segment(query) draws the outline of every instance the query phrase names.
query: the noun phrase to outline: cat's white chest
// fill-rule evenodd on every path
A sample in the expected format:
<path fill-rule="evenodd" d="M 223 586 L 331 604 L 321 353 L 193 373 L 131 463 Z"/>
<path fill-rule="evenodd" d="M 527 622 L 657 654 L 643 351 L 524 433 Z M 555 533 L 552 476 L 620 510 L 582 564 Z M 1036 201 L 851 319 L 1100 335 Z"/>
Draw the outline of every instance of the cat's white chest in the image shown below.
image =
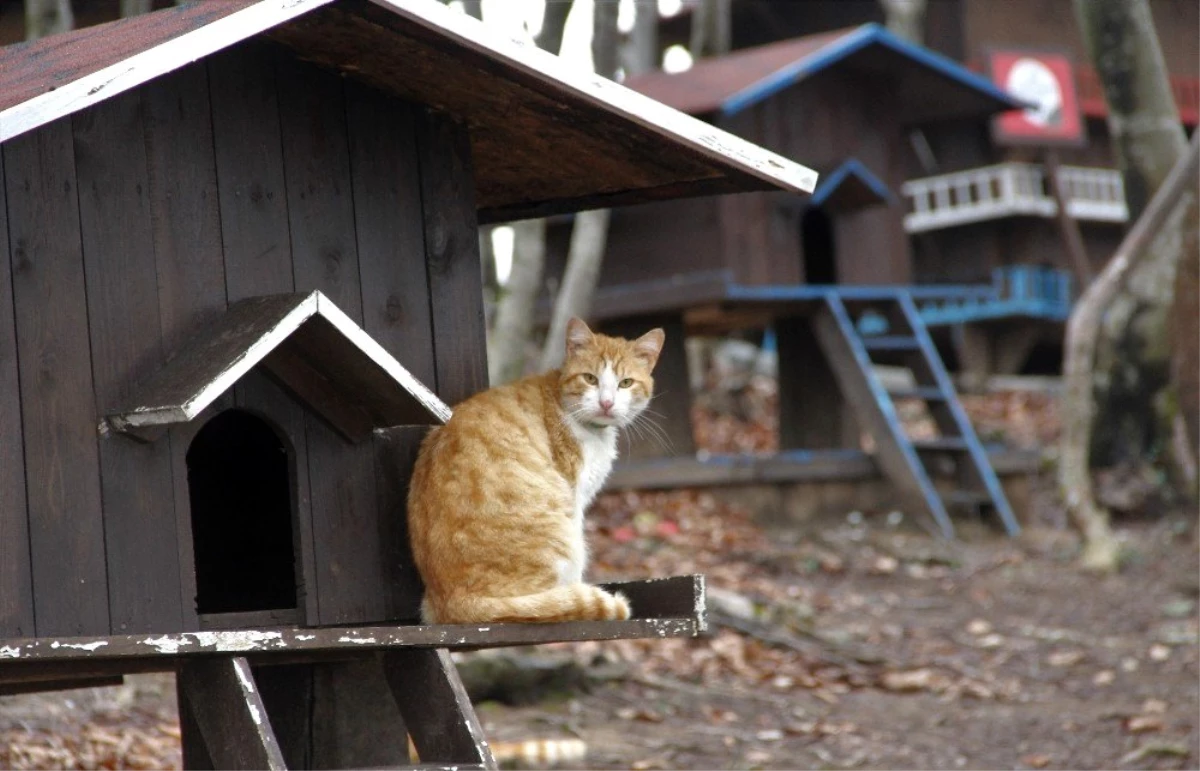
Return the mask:
<path fill-rule="evenodd" d="M 575 429 L 574 433 L 581 449 L 582 460 L 576 483 L 575 513 L 577 518 L 582 518 L 583 513 L 599 492 L 611 470 L 617 454 L 617 430 L 610 427 L 598 432 L 584 429 Z"/>

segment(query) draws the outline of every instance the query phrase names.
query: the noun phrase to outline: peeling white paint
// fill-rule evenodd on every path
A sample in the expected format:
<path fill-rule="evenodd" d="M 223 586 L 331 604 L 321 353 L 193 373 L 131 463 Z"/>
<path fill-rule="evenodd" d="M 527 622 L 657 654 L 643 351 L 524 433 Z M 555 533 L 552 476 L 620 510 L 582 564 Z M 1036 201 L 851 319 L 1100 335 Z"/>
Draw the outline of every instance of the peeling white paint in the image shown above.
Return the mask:
<path fill-rule="evenodd" d="M 5 646 L 0 648 L 0 658 L 19 658 L 21 654 L 20 648 Z"/>
<path fill-rule="evenodd" d="M 298 641 L 309 641 L 314 639 L 317 637 L 314 635 L 296 635 L 295 639 Z"/>
<path fill-rule="evenodd" d="M 62 643 L 56 640 L 51 643 L 50 647 L 53 649 L 64 648 L 81 650 L 93 652 L 99 648 L 108 645 L 108 641 L 97 641 L 90 643 Z"/>
<path fill-rule="evenodd" d="M 262 718 L 256 705 L 252 704 L 247 704 L 250 711 L 251 718 L 256 725 L 262 727 Z"/>
<path fill-rule="evenodd" d="M 138 644 L 154 647 L 159 654 L 174 654 L 178 652 L 180 648 L 193 644 L 193 641 L 184 636 L 175 637 L 163 636 L 155 638 L 153 637 L 138 641 Z"/>
<path fill-rule="evenodd" d="M 338 641 L 344 643 L 367 644 L 376 644 L 377 641 L 375 637 L 360 638 L 345 636 L 341 636 Z"/>
<path fill-rule="evenodd" d="M 236 674 L 244 690 L 248 693 L 255 693 L 254 683 L 249 671 L 249 666 L 242 660 L 234 661 L 234 666 Z"/>
<path fill-rule="evenodd" d="M 280 632 L 268 632 L 252 630 L 244 631 L 200 632 L 191 633 L 202 648 L 215 648 L 223 652 L 251 651 L 266 648 L 270 642 L 278 642 L 277 647 L 287 647 Z"/>
<path fill-rule="evenodd" d="M 478 630 L 480 632 L 487 632 L 491 630 L 491 627 L 479 627 Z"/>

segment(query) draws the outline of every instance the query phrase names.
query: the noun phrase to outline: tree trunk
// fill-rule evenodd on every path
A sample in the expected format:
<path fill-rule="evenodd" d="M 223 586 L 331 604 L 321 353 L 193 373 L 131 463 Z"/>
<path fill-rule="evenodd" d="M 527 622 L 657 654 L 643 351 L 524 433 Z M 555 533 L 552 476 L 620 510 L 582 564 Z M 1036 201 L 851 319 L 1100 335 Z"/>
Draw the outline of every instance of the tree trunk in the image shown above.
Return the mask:
<path fill-rule="evenodd" d="M 658 27 L 657 3 L 637 3 L 634 24 L 623 52 L 622 65 L 627 76 L 653 70 L 659 68 Z"/>
<path fill-rule="evenodd" d="M 545 258 L 545 239 L 546 223 L 542 220 L 512 223 L 514 233 L 511 271 L 506 285 L 498 289 L 493 324 L 489 327 L 488 342 L 489 376 L 492 385 L 498 385 L 520 377 L 524 372 L 531 339 L 537 299 L 542 283 Z M 546 2 L 542 28 L 534 41 L 541 48 L 557 55 L 572 2 Z"/>
<path fill-rule="evenodd" d="M 541 362 L 542 369 L 554 368 L 562 363 L 565 350 L 564 343 L 567 323 L 574 316 L 584 317 L 589 312 L 607 242 L 607 233 L 610 216 L 609 210 L 595 210 L 577 213 L 572 230 L 568 262 L 562 285 L 554 305 L 554 310 L 543 348 Z"/>
<path fill-rule="evenodd" d="M 120 13 L 121 17 L 129 17 L 138 15 L 148 13 L 152 10 L 153 0 L 121 0 L 120 5 Z"/>
<path fill-rule="evenodd" d="M 482 9 L 482 0 L 463 0 L 464 9 L 467 14 L 479 20 L 483 20 Z"/>
<path fill-rule="evenodd" d="M 489 337 L 489 376 L 491 384 L 501 384 L 523 377 L 533 327 L 535 306 L 541 285 L 545 258 L 545 219 L 534 219 L 511 224 L 514 230 L 512 267 L 506 284 L 500 288 L 492 333 Z"/>
<path fill-rule="evenodd" d="M 1076 304 L 1068 323 L 1064 366 L 1063 425 L 1059 462 L 1059 486 L 1069 513 L 1085 539 L 1084 566 L 1095 570 L 1112 571 L 1118 566 L 1118 549 L 1109 526 L 1108 514 L 1096 503 L 1089 470 L 1089 436 L 1097 405 L 1092 399 L 1095 357 L 1103 315 L 1141 265 L 1155 254 L 1157 241 L 1173 238 L 1170 231 L 1188 211 L 1195 211 L 1197 204 L 1195 181 L 1200 159 L 1200 138 L 1195 136 L 1187 154 L 1174 169 L 1100 275 L 1088 288 Z"/>
<path fill-rule="evenodd" d="M 74 25 L 73 15 L 70 0 L 25 0 L 26 34 L 26 40 L 35 40 L 46 36 L 71 30 Z"/>
<path fill-rule="evenodd" d="M 905 40 L 923 46 L 924 38 L 924 25 L 927 0 L 879 0 L 885 14 L 887 28 L 899 37 Z"/>
<path fill-rule="evenodd" d="M 1170 446 L 1172 415 L 1169 398 L 1171 357 L 1167 339 L 1176 270 L 1183 245 L 1179 238 L 1158 238 L 1105 310 L 1095 364 L 1095 396 L 1097 404 L 1091 434 L 1091 461 L 1096 466 L 1152 462 L 1162 449 Z M 1131 218 L 1137 218 L 1185 149 L 1186 139 L 1169 86 L 1166 69 L 1147 0 L 1073 0 L 1088 54 L 1102 81 L 1109 108 L 1108 126 L 1125 181 L 1126 196 Z"/>
<path fill-rule="evenodd" d="M 535 39 L 536 45 L 540 48 L 556 55 L 560 53 L 566 22 L 573 5 L 573 0 L 560 1 L 548 0 L 545 4 L 542 27 Z"/>
<path fill-rule="evenodd" d="M 1171 310 L 1171 380 L 1174 384 L 1179 413 L 1176 419 L 1177 453 L 1182 469 L 1182 483 L 1189 497 L 1196 497 L 1196 456 L 1200 451 L 1200 335 L 1195 332 L 1200 329 L 1200 178 L 1194 178 L 1188 196 L 1192 199 L 1183 218 L 1183 252 L 1175 276 L 1175 304 Z M 1200 142 L 1200 132 L 1196 132 L 1193 143 Z"/>
<path fill-rule="evenodd" d="M 732 24 L 731 6 L 733 0 L 699 0 L 693 11 L 689 49 L 692 56 L 696 59 L 724 54 L 731 50 Z"/>
<path fill-rule="evenodd" d="M 542 369 L 549 369 L 562 364 L 567 321 L 574 316 L 586 316 L 590 308 L 606 246 L 610 213 L 606 210 L 579 212 L 575 217 L 562 284 L 555 300 L 551 322 L 544 341 L 541 359 Z M 611 79 L 616 75 L 618 51 L 618 3 L 594 2 L 592 53 L 595 72 Z M 648 12 L 656 13 L 656 6 L 652 4 L 637 5 L 637 14 Z"/>

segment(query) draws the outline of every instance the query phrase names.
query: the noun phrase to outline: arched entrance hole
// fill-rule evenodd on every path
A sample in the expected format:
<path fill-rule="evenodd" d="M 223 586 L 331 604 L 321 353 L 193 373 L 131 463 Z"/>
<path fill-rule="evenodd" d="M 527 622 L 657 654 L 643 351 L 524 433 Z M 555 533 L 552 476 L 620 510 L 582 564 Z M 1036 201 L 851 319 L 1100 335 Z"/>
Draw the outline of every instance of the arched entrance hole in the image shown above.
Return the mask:
<path fill-rule="evenodd" d="M 199 615 L 297 608 L 296 560 L 293 539 L 293 507 L 291 457 L 285 444 L 267 423 L 249 412 L 228 409 L 210 420 L 194 437 L 186 456 L 196 579 L 196 610 Z"/>

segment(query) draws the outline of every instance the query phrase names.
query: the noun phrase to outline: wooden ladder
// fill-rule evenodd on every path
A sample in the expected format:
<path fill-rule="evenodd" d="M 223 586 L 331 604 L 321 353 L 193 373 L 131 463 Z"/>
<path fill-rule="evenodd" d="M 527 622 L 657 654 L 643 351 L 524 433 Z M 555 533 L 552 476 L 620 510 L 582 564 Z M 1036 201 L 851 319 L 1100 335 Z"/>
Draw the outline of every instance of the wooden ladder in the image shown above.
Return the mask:
<path fill-rule="evenodd" d="M 295 699 L 294 683 L 284 681 L 285 689 L 276 688 L 281 675 L 287 680 L 312 675 L 295 667 L 255 667 L 245 657 L 223 656 L 182 661 L 177 676 L 185 769 L 259 769 L 371 767 L 457 771 L 490 771 L 498 768 L 447 649 L 409 649 L 389 651 L 368 659 L 344 664 L 345 671 L 332 670 L 341 708 L 371 715 L 365 722 L 359 713 L 349 724 L 330 715 L 315 732 L 303 724 L 322 719 L 309 713 L 312 705 Z M 406 733 L 421 756 L 421 763 L 409 763 Z M 402 719 L 389 722 L 386 700 Z"/>
<path fill-rule="evenodd" d="M 948 511 L 955 508 L 981 511 L 984 507 L 995 511 L 1009 535 L 1016 535 L 1020 529 L 989 459 L 959 399 L 952 382 L 909 293 L 900 289 L 864 299 L 843 297 L 836 289 L 827 292 L 813 322 L 817 337 L 841 389 L 876 442 L 878 462 L 884 474 L 910 499 L 919 502 L 935 520 L 943 536 L 953 538 L 954 527 Z M 907 434 L 896 412 L 895 399 L 918 398 L 926 404 L 939 430 L 939 437 L 915 440 Z M 915 387 L 888 391 L 875 372 L 874 365 L 885 361 L 905 363 L 913 372 Z M 859 312 L 869 308 L 887 319 L 886 334 L 864 335 L 856 325 L 848 302 Z M 933 483 L 931 470 L 948 467 L 955 481 L 950 492 L 940 492 Z"/>

